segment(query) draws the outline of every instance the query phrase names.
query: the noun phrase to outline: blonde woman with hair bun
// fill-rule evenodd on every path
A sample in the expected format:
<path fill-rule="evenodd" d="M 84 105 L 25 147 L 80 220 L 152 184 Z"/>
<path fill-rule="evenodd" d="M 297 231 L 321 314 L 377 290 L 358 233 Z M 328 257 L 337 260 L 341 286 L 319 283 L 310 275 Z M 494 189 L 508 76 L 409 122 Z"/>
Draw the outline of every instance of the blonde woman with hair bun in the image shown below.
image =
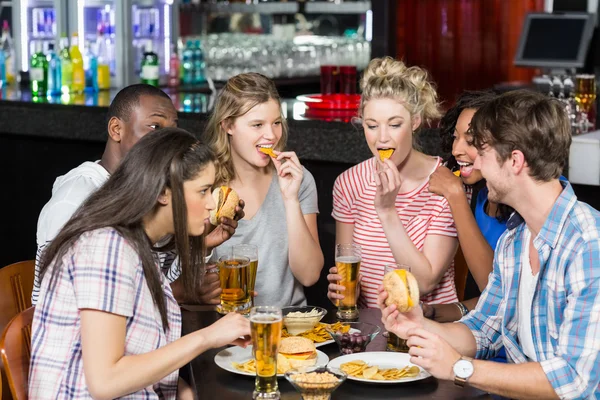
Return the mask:
<path fill-rule="evenodd" d="M 418 67 L 408 67 L 402 62 L 388 57 L 372 59 L 361 80 L 362 95 L 358 115 L 361 119 L 366 141 L 374 157 L 351 168 L 340 175 L 334 185 L 333 216 L 336 220 L 336 243 L 356 243 L 362 246 L 361 277 L 359 307 L 377 308 L 377 297 L 384 273 L 385 265 L 394 263 L 408 265 L 418 282 L 422 300 L 431 303 L 450 303 L 458 301 L 454 281 L 453 259 L 457 248 L 457 234 L 447 200 L 428 191 L 429 177 L 441 164 L 442 159 L 423 154 L 415 147 L 415 139 L 424 124 L 429 124 L 440 117 L 436 91 L 429 79 L 426 71 Z M 342 279 L 333 266 L 328 277 L 329 284 L 328 297 L 335 303 L 344 297 L 337 292 L 344 289 L 337 283 Z"/>
<path fill-rule="evenodd" d="M 220 162 L 216 178 L 217 185 L 226 185 L 234 189 L 245 202 L 245 217 L 239 221 L 235 234 L 224 244 L 214 249 L 213 258 L 229 253 L 233 245 L 245 243 L 258 245 L 258 267 L 255 289 L 257 293 L 255 305 L 291 306 L 306 305 L 304 286 L 311 286 L 318 281 L 324 263 L 318 237 L 317 224 L 318 205 L 316 183 L 311 173 L 302 166 L 295 152 L 285 150 L 288 130 L 286 121 L 281 112 L 280 98 L 273 82 L 263 75 L 256 73 L 245 73 L 230 78 L 218 98 L 206 129 L 205 136 Z"/>

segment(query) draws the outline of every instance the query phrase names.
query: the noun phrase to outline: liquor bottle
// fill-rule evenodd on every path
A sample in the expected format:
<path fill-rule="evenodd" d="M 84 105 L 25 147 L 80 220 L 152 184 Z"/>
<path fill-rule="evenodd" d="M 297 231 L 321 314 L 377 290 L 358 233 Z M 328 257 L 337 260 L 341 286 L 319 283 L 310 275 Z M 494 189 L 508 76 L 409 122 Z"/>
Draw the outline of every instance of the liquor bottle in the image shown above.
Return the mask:
<path fill-rule="evenodd" d="M 99 90 L 106 90 L 110 89 L 110 60 L 107 42 L 107 38 L 104 32 L 100 32 L 100 34 L 97 40 L 96 45 L 98 67 L 97 70 L 97 82 Z"/>
<path fill-rule="evenodd" d="M 6 60 L 4 51 L 0 48 L 0 89 L 2 89 L 6 86 L 7 82 L 6 71 Z M 2 98 L 1 94 L 0 98 Z"/>
<path fill-rule="evenodd" d="M 196 40 L 194 51 L 194 84 L 201 84 L 206 82 L 205 73 L 205 65 L 204 56 L 200 40 Z"/>
<path fill-rule="evenodd" d="M 188 40 L 185 48 L 182 55 L 182 65 L 183 69 L 182 80 L 185 85 L 189 85 L 193 84 L 194 80 L 194 70 L 193 57 L 194 59 L 193 50 L 193 45 L 191 40 Z"/>
<path fill-rule="evenodd" d="M 47 96 L 56 96 L 61 94 L 62 88 L 62 80 L 61 61 L 59 57 L 56 53 L 54 49 L 54 44 L 50 42 L 49 47 L 49 51 L 47 56 L 48 68 Z"/>
<path fill-rule="evenodd" d="M 64 33 L 61 38 L 60 43 L 61 47 L 59 55 L 61 63 L 62 83 L 62 94 L 69 94 L 72 85 L 73 75 L 72 63 L 71 58 L 69 52 L 69 45 L 67 36 Z"/>
<path fill-rule="evenodd" d="M 171 54 L 169 62 L 169 75 L 168 86 L 174 88 L 179 86 L 180 82 L 180 61 L 177 52 L 177 47 L 173 44 L 171 46 Z"/>
<path fill-rule="evenodd" d="M 78 38 L 78 34 L 74 33 L 71 40 L 70 55 L 71 58 L 73 75 L 71 88 L 71 92 L 80 93 L 84 91 L 85 87 L 85 73 L 83 59 L 81 52 L 79 48 Z"/>
<path fill-rule="evenodd" d="M 141 82 L 150 85 L 158 87 L 159 85 L 159 63 L 158 56 L 153 50 L 152 42 L 153 41 L 149 40 L 146 45 L 146 50 L 143 55 L 142 59 L 141 70 Z"/>
<path fill-rule="evenodd" d="M 13 43 L 12 38 L 10 34 L 10 28 L 7 20 L 3 21 L 2 34 L 0 40 L 0 50 L 4 50 L 5 68 L 6 80 L 9 84 L 15 81 L 15 52 Z"/>
<path fill-rule="evenodd" d="M 98 61 L 91 44 L 88 40 L 85 44 L 84 55 L 84 66 L 86 87 L 85 91 L 92 92 L 98 92 Z"/>
<path fill-rule="evenodd" d="M 35 52 L 32 54 L 30 62 L 30 70 L 29 72 L 30 76 L 31 92 L 34 97 L 46 96 L 47 86 L 48 62 L 42 50 L 42 41 L 35 41 Z"/>

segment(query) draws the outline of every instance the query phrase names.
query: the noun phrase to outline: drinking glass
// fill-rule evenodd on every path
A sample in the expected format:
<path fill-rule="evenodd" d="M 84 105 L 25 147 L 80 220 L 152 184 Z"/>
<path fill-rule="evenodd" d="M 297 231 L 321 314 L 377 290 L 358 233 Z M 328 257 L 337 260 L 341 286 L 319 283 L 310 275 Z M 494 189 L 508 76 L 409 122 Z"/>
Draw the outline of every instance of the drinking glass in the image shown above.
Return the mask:
<path fill-rule="evenodd" d="M 588 114 L 592 107 L 596 99 L 596 87 L 595 76 L 592 74 L 579 74 L 575 76 L 575 99 L 580 110 L 580 114 L 581 118 L 580 122 L 582 131 L 587 132 L 591 125 L 589 121 Z"/>
<path fill-rule="evenodd" d="M 253 394 L 253 399 L 279 399 L 280 393 L 278 389 L 277 374 L 277 356 L 281 338 L 282 326 L 282 312 L 280 308 L 271 306 L 259 306 L 251 308 L 250 317 L 252 344 L 252 350 L 256 365 L 256 369 L 255 388 Z"/>
<path fill-rule="evenodd" d="M 219 258 L 218 262 L 218 266 L 220 281 L 222 292 L 220 296 L 220 304 L 217 308 L 217 311 L 222 314 L 226 314 L 232 312 L 237 312 L 243 314 L 247 314 L 250 310 L 251 305 L 250 294 L 248 287 L 248 271 L 250 263 L 250 258 L 240 256 L 224 255 Z"/>
<path fill-rule="evenodd" d="M 250 261 L 247 271 L 248 274 L 247 281 L 248 290 L 250 294 L 251 298 L 251 306 L 255 305 L 254 304 L 254 292 L 257 273 L 258 263 L 258 246 L 251 244 L 239 244 L 233 246 L 233 258 L 237 258 L 238 256 L 247 257 Z"/>
<path fill-rule="evenodd" d="M 383 336 L 387 336 L 387 350 L 390 351 L 408 353 L 409 348 L 407 345 L 406 339 L 403 339 L 391 332 L 387 332 Z M 399 269 L 403 269 L 409 272 L 411 272 L 410 266 L 399 264 L 386 264 L 384 272 L 386 274 L 389 272 Z"/>
<path fill-rule="evenodd" d="M 337 301 L 338 310 L 336 316 L 341 320 L 353 320 L 357 319 L 359 314 L 357 306 L 357 300 L 359 291 L 358 278 L 362 259 L 361 254 L 361 246 L 354 244 L 337 244 L 335 256 L 337 274 L 343 277 L 338 283 L 346 288 L 342 291 L 338 291 L 338 294 L 342 294 L 345 298 Z"/>

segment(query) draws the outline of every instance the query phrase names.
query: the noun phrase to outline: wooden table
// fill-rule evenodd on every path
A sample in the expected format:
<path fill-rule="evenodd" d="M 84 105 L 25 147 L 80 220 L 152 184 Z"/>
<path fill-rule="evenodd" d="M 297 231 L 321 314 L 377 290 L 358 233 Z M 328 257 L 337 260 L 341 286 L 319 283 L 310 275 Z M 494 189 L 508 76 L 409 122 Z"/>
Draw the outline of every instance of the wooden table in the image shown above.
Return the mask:
<path fill-rule="evenodd" d="M 451 382 L 438 380 L 432 377 L 427 379 L 411 383 L 386 385 L 376 384 L 366 384 L 347 380 L 332 394 L 332 399 L 337 400 L 379 399 L 383 400 L 402 399 L 493 399 L 490 395 L 472 387 L 461 388 L 456 386 Z M 214 357 L 222 348 L 208 351 L 196 358 L 192 363 L 194 379 L 199 399 L 234 400 L 251 399 L 254 386 L 254 378 L 235 374 L 221 369 L 214 363 Z M 200 329 L 219 319 L 219 314 L 205 307 L 184 307 L 182 313 L 184 334 Z M 279 379 L 279 388 L 282 400 L 300 399 L 299 393 L 284 379 Z M 361 310 L 359 320 L 382 326 L 380 310 L 376 309 Z M 367 348 L 367 351 L 385 351 L 386 340 L 380 333 Z M 333 343 L 318 348 L 332 359 L 340 355 L 337 345 Z M 330 312 L 323 321 L 334 321 L 334 313 Z"/>

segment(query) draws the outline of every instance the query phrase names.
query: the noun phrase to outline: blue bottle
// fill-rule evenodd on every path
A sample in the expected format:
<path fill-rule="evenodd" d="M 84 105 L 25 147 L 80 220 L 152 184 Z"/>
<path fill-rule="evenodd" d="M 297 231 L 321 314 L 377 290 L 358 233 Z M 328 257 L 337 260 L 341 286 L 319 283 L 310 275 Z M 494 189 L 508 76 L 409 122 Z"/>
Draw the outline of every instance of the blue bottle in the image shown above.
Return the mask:
<path fill-rule="evenodd" d="M 194 57 L 194 84 L 201 84 L 206 82 L 205 73 L 205 64 L 204 57 L 200 40 L 196 40 L 195 47 L 193 51 Z"/>
<path fill-rule="evenodd" d="M 6 72 L 6 59 L 5 54 L 2 48 L 0 48 L 0 88 L 2 88 L 6 85 L 7 81 Z"/>
<path fill-rule="evenodd" d="M 193 45 L 191 40 L 188 40 L 185 48 L 182 55 L 182 68 L 183 66 L 182 80 L 184 85 L 190 85 L 194 83 L 194 62 L 193 64 L 194 54 Z"/>
<path fill-rule="evenodd" d="M 47 55 L 48 67 L 48 79 L 47 96 L 56 96 L 61 94 L 62 90 L 62 78 L 61 61 L 59 57 L 56 53 L 54 49 L 54 44 L 50 43 L 48 46 L 49 52 Z"/>
<path fill-rule="evenodd" d="M 86 84 L 85 91 L 88 92 L 96 92 L 99 90 L 98 85 L 98 60 L 90 42 L 86 42 L 86 51 L 84 55 L 85 73 L 85 80 Z"/>

